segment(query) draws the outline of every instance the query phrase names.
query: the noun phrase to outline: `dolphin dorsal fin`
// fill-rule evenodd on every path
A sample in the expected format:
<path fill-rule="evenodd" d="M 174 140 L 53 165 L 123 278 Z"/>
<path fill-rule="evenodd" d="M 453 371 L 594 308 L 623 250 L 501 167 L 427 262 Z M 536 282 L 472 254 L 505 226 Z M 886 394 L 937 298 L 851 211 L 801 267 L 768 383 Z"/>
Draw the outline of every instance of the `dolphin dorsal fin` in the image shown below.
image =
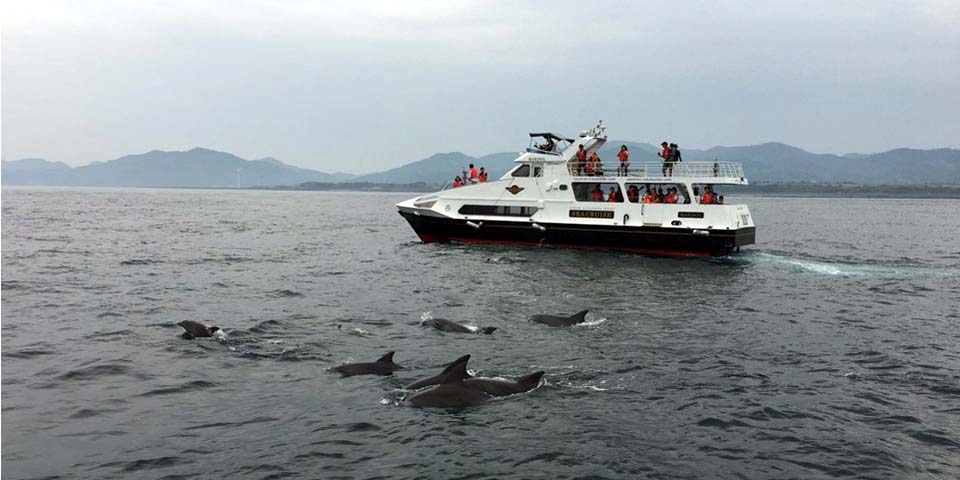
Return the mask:
<path fill-rule="evenodd" d="M 581 323 L 585 321 L 585 316 L 588 312 L 588 310 L 583 310 L 576 313 L 570 317 L 572 319 L 576 321 L 576 323 Z"/>
<path fill-rule="evenodd" d="M 522 377 L 516 378 L 516 383 L 523 385 L 529 385 L 534 386 L 538 385 L 541 379 L 545 373 L 544 371 L 538 371 Z"/>
<path fill-rule="evenodd" d="M 394 351 L 389 351 L 376 361 L 378 362 L 376 363 L 387 363 L 391 364 L 394 363 L 393 359 Z"/>
<path fill-rule="evenodd" d="M 467 362 L 470 358 L 470 354 L 462 356 L 452 362 L 445 367 L 441 373 L 442 376 L 451 372 L 458 364 Z"/>
<path fill-rule="evenodd" d="M 461 384 L 465 378 L 469 378 L 470 376 L 466 369 L 467 361 L 466 359 L 449 366 L 449 372 L 441 379 L 440 384 Z"/>

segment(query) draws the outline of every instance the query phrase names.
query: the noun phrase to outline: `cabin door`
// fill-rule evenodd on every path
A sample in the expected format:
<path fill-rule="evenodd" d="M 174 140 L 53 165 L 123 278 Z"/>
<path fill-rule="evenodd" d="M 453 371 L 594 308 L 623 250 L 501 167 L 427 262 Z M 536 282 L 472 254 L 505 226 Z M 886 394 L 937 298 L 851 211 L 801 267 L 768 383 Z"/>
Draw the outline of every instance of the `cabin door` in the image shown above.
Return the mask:
<path fill-rule="evenodd" d="M 661 226 L 665 219 L 666 215 L 666 205 L 662 204 L 643 204 L 641 209 L 642 215 L 641 214 L 642 220 L 644 226 Z"/>

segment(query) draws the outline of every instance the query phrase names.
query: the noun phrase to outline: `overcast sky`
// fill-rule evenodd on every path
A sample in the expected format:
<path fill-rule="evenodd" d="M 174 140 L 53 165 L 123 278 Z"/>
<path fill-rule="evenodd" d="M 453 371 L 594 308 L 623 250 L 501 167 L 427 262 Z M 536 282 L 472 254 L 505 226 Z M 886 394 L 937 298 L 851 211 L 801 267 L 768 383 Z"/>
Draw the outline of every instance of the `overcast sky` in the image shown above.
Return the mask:
<path fill-rule="evenodd" d="M 201 145 L 252 159 L 270 155 L 288 163 L 328 171 L 367 172 L 397 166 L 438 152 L 459 151 L 474 155 L 523 149 L 528 130 L 552 130 L 573 134 L 604 118 L 611 138 L 655 142 L 665 139 L 693 148 L 781 141 L 819 153 L 876 152 L 903 146 L 921 148 L 958 147 L 960 135 L 960 1 L 797 1 L 527 2 L 226 0 L 222 1 L 61 1 L 29 0 L 2 3 L 2 159 L 37 157 L 78 165 L 156 149 L 181 150 Z"/>

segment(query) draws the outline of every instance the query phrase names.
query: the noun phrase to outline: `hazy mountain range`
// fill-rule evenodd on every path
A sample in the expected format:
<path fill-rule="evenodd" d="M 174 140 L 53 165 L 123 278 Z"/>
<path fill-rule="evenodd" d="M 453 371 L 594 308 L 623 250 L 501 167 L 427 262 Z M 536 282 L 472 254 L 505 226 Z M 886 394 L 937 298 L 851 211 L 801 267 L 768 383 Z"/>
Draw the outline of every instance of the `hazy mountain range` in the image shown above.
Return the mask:
<path fill-rule="evenodd" d="M 35 158 L 2 162 L 2 185 L 181 187 L 223 187 L 286 186 L 309 182 L 394 183 L 445 183 L 461 172 L 469 163 L 486 167 L 493 179 L 510 170 L 518 153 L 506 152 L 474 157 L 457 152 L 441 153 L 382 172 L 360 175 L 324 172 L 292 166 L 271 158 L 247 160 L 228 153 L 199 148 L 186 151 L 153 151 L 77 167 Z M 960 183 L 960 150 L 947 148 L 930 150 L 898 149 L 876 154 L 815 154 L 783 143 L 765 143 L 758 145 L 735 147 L 714 147 L 707 150 L 681 148 L 684 161 L 742 161 L 748 178 L 755 181 L 801 182 L 805 181 L 901 184 L 910 183 Z M 605 162 L 614 162 L 620 145 L 627 145 L 631 153 L 631 162 L 659 162 L 658 147 L 645 143 L 611 140 L 598 152 Z"/>

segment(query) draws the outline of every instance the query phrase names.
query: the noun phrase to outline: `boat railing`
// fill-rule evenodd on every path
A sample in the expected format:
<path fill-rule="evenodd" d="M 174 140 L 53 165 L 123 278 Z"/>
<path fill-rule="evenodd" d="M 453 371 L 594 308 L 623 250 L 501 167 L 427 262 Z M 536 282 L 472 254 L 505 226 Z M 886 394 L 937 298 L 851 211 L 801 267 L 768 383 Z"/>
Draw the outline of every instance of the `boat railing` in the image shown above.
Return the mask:
<path fill-rule="evenodd" d="M 676 177 L 692 177 L 725 179 L 729 181 L 741 182 L 745 181 L 741 162 L 679 162 L 671 164 L 656 162 L 630 162 L 625 170 L 619 162 L 601 163 L 599 169 L 592 167 L 588 163 L 568 162 L 567 166 L 571 175 L 579 177 L 604 176 L 621 176 L 650 178 L 655 177 L 671 178 Z"/>

